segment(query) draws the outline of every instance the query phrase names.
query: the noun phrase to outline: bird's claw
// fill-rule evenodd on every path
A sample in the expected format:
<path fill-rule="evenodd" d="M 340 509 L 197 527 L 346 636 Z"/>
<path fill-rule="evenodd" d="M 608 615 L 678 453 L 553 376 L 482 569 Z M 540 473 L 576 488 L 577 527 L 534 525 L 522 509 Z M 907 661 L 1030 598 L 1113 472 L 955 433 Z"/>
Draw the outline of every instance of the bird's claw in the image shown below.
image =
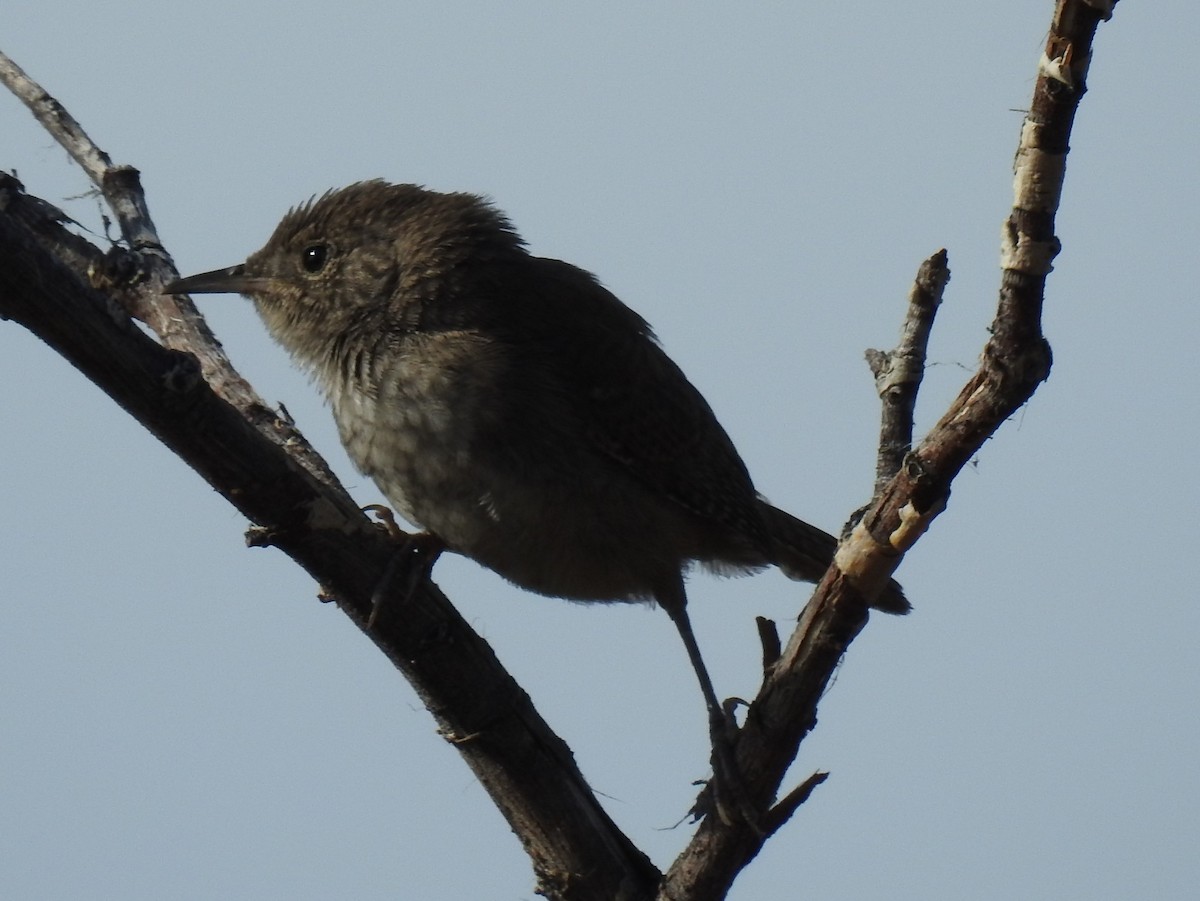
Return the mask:
<path fill-rule="evenodd" d="M 412 536 L 400 529 L 396 521 L 395 516 L 391 509 L 381 504 L 370 504 L 361 508 L 364 513 L 374 514 L 377 526 L 387 534 L 389 538 L 398 543 L 407 542 Z"/>

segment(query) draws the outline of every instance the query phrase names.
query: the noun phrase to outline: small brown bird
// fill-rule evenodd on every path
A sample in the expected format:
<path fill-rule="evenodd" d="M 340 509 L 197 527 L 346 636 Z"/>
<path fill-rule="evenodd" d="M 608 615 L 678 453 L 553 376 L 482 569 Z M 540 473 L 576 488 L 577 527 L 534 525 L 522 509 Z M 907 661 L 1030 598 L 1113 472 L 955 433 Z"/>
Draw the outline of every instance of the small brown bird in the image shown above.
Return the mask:
<path fill-rule="evenodd" d="M 375 180 L 330 192 L 288 212 L 264 247 L 238 266 L 185 278 L 166 287 L 169 293 L 241 293 L 251 298 L 272 336 L 312 373 L 328 398 L 349 456 L 405 518 L 425 529 L 451 550 L 472 558 L 524 589 L 579 601 L 657 601 L 676 624 L 703 690 L 718 759 L 730 730 L 687 619 L 684 574 L 694 562 L 723 574 L 777 565 L 791 578 L 818 581 L 834 557 L 835 538 L 769 504 L 757 494 L 744 464 L 705 400 L 661 349 L 646 322 L 586 272 L 564 262 L 532 256 L 504 214 L 480 197 Z M 910 609 L 898 584 L 891 582 L 874 606 L 895 614 Z"/>

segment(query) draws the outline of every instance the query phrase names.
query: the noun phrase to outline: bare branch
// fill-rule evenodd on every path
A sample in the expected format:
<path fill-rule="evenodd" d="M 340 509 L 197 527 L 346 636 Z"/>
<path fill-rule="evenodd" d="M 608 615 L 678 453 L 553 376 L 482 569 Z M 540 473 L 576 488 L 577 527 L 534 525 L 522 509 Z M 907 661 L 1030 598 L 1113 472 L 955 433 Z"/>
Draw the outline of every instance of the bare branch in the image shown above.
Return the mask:
<path fill-rule="evenodd" d="M 762 666 L 764 679 L 768 676 L 778 660 L 781 652 L 781 642 L 776 623 L 772 620 L 758 615 L 756 619 L 756 625 L 762 648 Z"/>
<path fill-rule="evenodd" d="M 106 258 L 96 247 L 84 252 L 79 238 L 61 227 L 52 205 L 20 193 L 20 184 L 9 176 L 0 186 L 0 315 L 18 322 L 50 345 L 160 439 L 255 524 L 258 543 L 275 545 L 297 561 L 403 673 L 438 722 L 438 727 L 473 770 L 522 841 L 546 895 L 567 899 L 649 898 L 660 877 L 658 871 L 603 811 L 565 744 L 540 717 L 526 694 L 436 587 L 426 581 L 407 603 L 402 617 L 387 617 L 376 630 L 366 631 L 373 592 L 396 550 L 335 481 L 322 480 L 292 455 L 298 445 L 280 440 L 292 427 L 263 408 L 257 422 L 219 396 L 204 379 L 194 356 L 157 344 L 133 323 L 110 284 L 99 290 L 57 254 L 77 263 Z"/>
<path fill-rule="evenodd" d="M 233 366 L 205 320 L 188 297 L 162 294 L 161 287 L 180 275 L 159 239 L 135 168 L 114 165 L 108 154 L 98 147 L 64 107 L 7 56 L 0 51 L 0 82 L 25 103 L 35 117 L 93 180 L 117 218 L 128 252 L 115 248 L 102 255 L 83 239 L 68 240 L 63 229 L 54 231 L 52 253 L 73 244 L 75 252 L 67 261 L 86 282 L 106 291 L 135 318 L 145 323 L 167 347 L 194 355 L 207 382 L 215 392 L 235 406 L 270 440 L 287 444 L 292 455 L 319 478 L 333 486 L 339 485 L 328 465 L 300 433 L 278 417 Z M 5 187 L 16 187 L 19 195 L 21 186 L 13 180 Z"/>
<path fill-rule="evenodd" d="M 1068 137 L 1081 96 L 1095 30 L 1103 14 L 1085 0 L 1059 0 L 1017 156 L 1014 208 L 1006 224 L 999 304 L 980 367 L 945 415 L 876 498 L 867 513 L 839 549 L 838 556 L 807 607 L 773 671 L 750 706 L 739 740 L 737 759 L 749 791 L 760 799 L 775 794 L 805 735 L 815 726 L 817 706 L 844 652 L 867 622 L 868 608 L 861 594 L 881 586 L 900 558 L 944 507 L 951 481 L 1005 419 L 1026 402 L 1050 370 L 1050 351 L 1039 327 L 1045 279 L 1059 244 L 1052 228 L 1063 176 Z M 712 816 L 701 824 L 694 839 L 667 872 L 659 898 L 674 900 L 722 897 L 737 874 L 758 852 L 763 839 L 745 824 L 724 824 Z"/>
<path fill-rule="evenodd" d="M 108 154 L 98 147 L 68 111 L 8 57 L 0 52 L 0 81 L 30 109 L 34 116 L 91 178 L 114 213 L 127 247 L 139 256 L 138 274 L 106 287 L 123 289 L 118 294 L 133 316 L 146 323 L 162 340 L 165 346 L 196 354 L 207 380 L 232 400 L 243 394 L 239 407 L 262 402 L 232 368 L 219 343 L 189 300 L 161 295 L 160 286 L 179 275 L 162 246 L 149 213 L 136 168 L 114 165 Z M 94 261 L 90 277 L 105 279 L 104 266 Z"/>
<path fill-rule="evenodd" d="M 78 122 L 63 108 L 61 104 L 25 73 L 11 58 L 0 52 L 0 81 L 19 99 L 27 106 L 46 131 L 58 141 L 98 187 L 112 167 L 112 159 L 94 144 Z"/>
<path fill-rule="evenodd" d="M 806 802 L 816 788 L 827 780 L 829 774 L 825 772 L 816 772 L 791 791 L 768 812 L 766 827 L 768 835 L 776 833 L 787 822 L 801 805 Z"/>
<path fill-rule="evenodd" d="M 916 400 L 923 377 L 928 343 L 937 310 L 950 277 L 947 251 L 942 249 L 922 263 L 910 292 L 908 308 L 901 330 L 901 336 L 896 348 L 889 352 L 868 349 L 866 356 L 875 379 L 877 391 L 882 401 L 881 429 L 876 472 L 875 495 L 879 494 L 899 470 L 904 457 L 911 448 Z"/>

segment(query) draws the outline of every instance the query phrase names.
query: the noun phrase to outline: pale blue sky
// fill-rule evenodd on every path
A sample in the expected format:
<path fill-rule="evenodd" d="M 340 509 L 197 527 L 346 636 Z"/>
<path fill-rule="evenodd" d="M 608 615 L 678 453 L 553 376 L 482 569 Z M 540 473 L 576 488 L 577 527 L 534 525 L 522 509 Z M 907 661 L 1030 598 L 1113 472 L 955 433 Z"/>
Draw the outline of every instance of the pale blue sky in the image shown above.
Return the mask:
<path fill-rule="evenodd" d="M 1053 1 L 801 4 L 346 3 L 88 3 L 52 0 L 5 10 L 0 46 L 60 99 L 116 161 L 140 168 L 159 230 L 184 274 L 234 263 L 259 246 L 290 204 L 367 176 L 491 194 L 538 252 L 587 267 L 654 324 L 668 350 L 709 398 L 767 496 L 832 531 L 870 494 L 878 407 L 861 351 L 894 343 L 912 273 L 926 255 L 946 245 L 954 274 L 934 337 L 919 425 L 932 423 L 973 367 L 995 304 L 999 229 L 1010 201 L 1010 165 Z M 833 775 L 736 884 L 732 899 L 1192 898 L 1200 881 L 1199 605 L 1188 567 L 1197 542 L 1195 343 L 1200 327 L 1193 263 L 1200 201 L 1196 18 L 1191 4 L 1125 2 L 1098 37 L 1090 88 L 1077 121 L 1059 232 L 1065 246 L 1049 285 L 1045 328 L 1056 352 L 1053 377 L 959 478 L 949 508 L 899 572 L 917 611 L 906 621 L 877 617 L 848 655 L 794 776 L 825 768 Z M 27 899 L 531 899 L 533 876 L 517 842 L 398 674 L 280 552 L 244 549 L 242 518 L 110 401 L 12 322 L 0 326 L 0 897 Z M 522 593 L 464 560 L 445 558 L 434 576 L 529 691 L 630 836 L 664 867 L 690 836 L 681 818 L 708 759 L 702 702 L 667 616 L 655 610 L 577 606 Z M 698 576 L 689 584 L 698 635 L 723 695 L 753 692 L 759 659 L 753 615 L 788 618 L 805 598 L 777 573 L 733 582 Z M 216 296 L 201 303 L 233 359 L 268 399 L 282 401 L 364 504 L 381 498 L 344 460 L 328 412 L 240 299 Z M 92 227 L 101 227 L 86 181 L 13 98 L 0 94 L 0 165 Z"/>

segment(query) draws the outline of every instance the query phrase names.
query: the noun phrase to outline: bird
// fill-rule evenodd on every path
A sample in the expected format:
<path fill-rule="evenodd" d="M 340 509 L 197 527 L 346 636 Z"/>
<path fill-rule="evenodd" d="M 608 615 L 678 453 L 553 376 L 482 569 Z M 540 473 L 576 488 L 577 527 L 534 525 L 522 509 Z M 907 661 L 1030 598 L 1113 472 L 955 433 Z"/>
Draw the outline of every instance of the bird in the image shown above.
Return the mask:
<path fill-rule="evenodd" d="M 164 286 L 164 293 L 238 293 L 250 298 L 271 336 L 312 376 L 329 403 L 349 459 L 376 484 L 393 508 L 441 547 L 473 559 L 524 590 L 581 602 L 654 602 L 670 615 L 698 679 L 709 716 L 714 773 L 736 783 L 728 748 L 735 729 L 716 694 L 689 620 L 684 578 L 695 564 L 719 574 L 749 573 L 774 565 L 794 580 L 820 581 L 838 546 L 833 536 L 773 506 L 758 493 L 745 465 L 708 403 L 662 348 L 649 325 L 588 272 L 569 263 L 532 254 L 508 217 L 481 195 L 371 179 L 318 195 L 288 211 L 264 246 L 238 265 L 191 276 Z M 900 586 L 892 580 L 870 604 L 878 610 L 901 615 L 911 608 Z"/>

